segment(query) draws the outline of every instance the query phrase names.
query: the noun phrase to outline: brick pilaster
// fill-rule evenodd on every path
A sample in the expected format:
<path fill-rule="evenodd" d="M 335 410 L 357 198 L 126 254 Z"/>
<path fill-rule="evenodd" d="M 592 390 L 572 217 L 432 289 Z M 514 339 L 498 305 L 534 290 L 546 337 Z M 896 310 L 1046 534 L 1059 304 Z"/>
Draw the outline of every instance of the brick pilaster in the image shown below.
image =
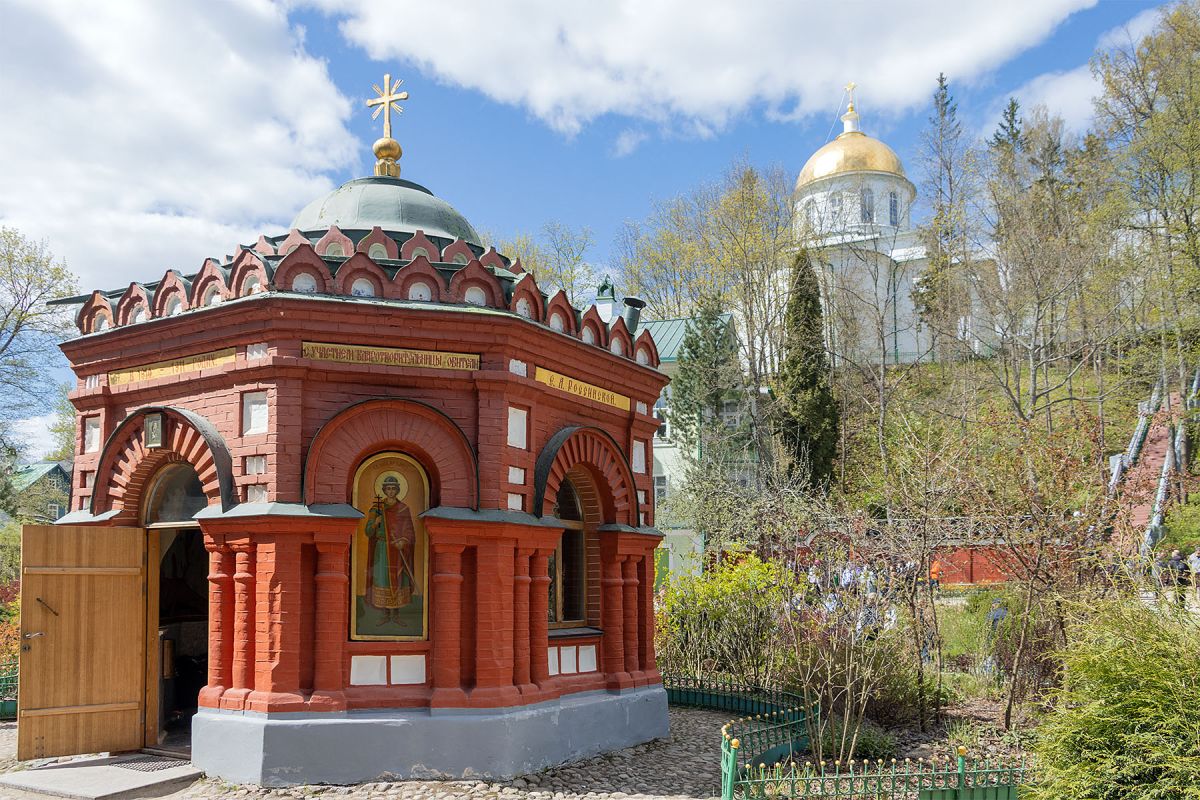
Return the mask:
<path fill-rule="evenodd" d="M 433 595 L 430 599 L 432 615 L 431 645 L 432 649 L 432 692 L 430 702 L 431 707 L 465 705 L 466 696 L 461 686 L 461 631 L 462 609 L 462 555 L 465 548 L 462 544 L 433 543 L 434 571 L 432 578 Z"/>
<path fill-rule="evenodd" d="M 233 587 L 234 555 L 222 536 L 204 535 L 205 547 L 209 554 L 209 565 L 208 676 L 207 685 L 201 690 L 198 701 L 201 707 L 219 708 L 221 695 L 232 685 L 232 663 L 234 636 L 234 594 Z"/>

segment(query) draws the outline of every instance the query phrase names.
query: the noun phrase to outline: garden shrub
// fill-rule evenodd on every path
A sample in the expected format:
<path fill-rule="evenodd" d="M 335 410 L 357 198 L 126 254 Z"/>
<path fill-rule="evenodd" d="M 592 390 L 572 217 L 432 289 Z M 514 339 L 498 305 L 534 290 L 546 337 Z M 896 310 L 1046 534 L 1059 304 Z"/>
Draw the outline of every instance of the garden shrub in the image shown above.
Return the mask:
<path fill-rule="evenodd" d="M 897 747 L 897 742 L 895 737 L 879 726 L 870 722 L 864 722 L 859 728 L 852 758 L 857 759 L 889 759 L 896 757 Z M 836 741 L 841 737 L 840 728 L 831 726 L 824 730 L 824 753 L 837 753 Z"/>
<path fill-rule="evenodd" d="M 768 685 L 774 682 L 788 658 L 789 649 L 780 634 L 779 621 L 792 595 L 793 577 L 778 565 L 749 554 L 725 560 L 698 574 L 672 575 L 662 590 L 656 622 L 656 656 L 663 671 L 689 675 L 722 675 L 746 684 Z"/>
<path fill-rule="evenodd" d="M 1062 686 L 1051 693 L 1052 705 L 1038 728 L 1034 744 L 1040 777 L 1029 796 L 1037 800 L 1151 800 L 1200 797 L 1200 640 L 1200 628 L 1192 615 L 1171 610 L 1156 611 L 1135 600 L 1108 600 L 1080 610 L 1072 621 L 1070 642 L 1060 653 L 1064 665 Z"/>

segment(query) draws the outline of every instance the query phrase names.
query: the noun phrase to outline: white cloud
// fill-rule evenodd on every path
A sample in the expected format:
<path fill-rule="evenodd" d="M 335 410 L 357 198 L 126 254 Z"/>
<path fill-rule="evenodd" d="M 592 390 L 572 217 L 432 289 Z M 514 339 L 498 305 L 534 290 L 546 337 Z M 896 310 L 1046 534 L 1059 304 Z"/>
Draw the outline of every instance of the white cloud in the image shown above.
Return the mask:
<path fill-rule="evenodd" d="M 1100 87 L 1092 75 L 1089 65 L 1085 64 L 1068 71 L 1045 73 L 1031 80 L 1011 94 L 1019 100 L 1024 113 L 1041 104 L 1053 113 L 1062 117 L 1068 129 L 1079 132 L 1086 130 L 1090 126 L 1094 115 L 1093 100 Z M 995 105 L 992 116 L 992 123 L 987 130 L 988 135 L 999 120 L 1003 104 L 1007 104 L 1007 96 L 1003 102 Z"/>
<path fill-rule="evenodd" d="M 622 158 L 631 154 L 648 138 L 648 134 L 644 131 L 632 129 L 624 129 L 617 137 L 613 146 L 613 155 L 618 158 Z"/>
<path fill-rule="evenodd" d="M 23 456 L 29 460 L 39 460 L 45 458 L 55 445 L 49 426 L 53 423 L 55 416 L 52 412 L 47 414 L 16 420 L 11 425 L 11 431 L 17 443 L 23 447 Z"/>
<path fill-rule="evenodd" d="M 1094 118 L 1093 100 L 1101 92 L 1101 86 L 1092 74 L 1089 63 L 1071 69 L 1044 73 L 1037 76 L 995 102 L 989 110 L 988 121 L 985 126 L 985 135 L 989 135 L 994 128 L 1009 97 L 1016 97 L 1023 108 L 1027 110 L 1041 104 L 1053 113 L 1060 115 L 1069 129 L 1081 133 L 1089 128 Z M 1153 29 L 1162 13 L 1162 7 L 1154 7 L 1142 11 L 1123 24 L 1103 33 L 1097 40 L 1096 50 L 1128 47 L 1131 43 L 1135 44 Z"/>
<path fill-rule="evenodd" d="M 763 104 L 770 113 L 794 116 L 832 112 L 847 80 L 857 81 L 861 107 L 896 112 L 927 102 L 936 74 L 945 72 L 958 82 L 971 82 L 1047 36 L 1065 17 L 1097 0 L 1012 0 L 1006 3 L 975 3 L 958 0 L 895 0 L 884 7 L 864 0 L 698 4 L 689 0 L 628 0 L 618 3 L 554 0 L 440 3 L 409 1 L 382 3 L 365 0 L 309 0 L 337 16 L 344 36 L 378 60 L 404 59 L 447 83 L 474 89 L 499 102 L 523 107 L 557 130 L 571 134 L 600 115 L 616 114 L 699 132 L 721 128 L 731 117 Z"/>
<path fill-rule="evenodd" d="M 303 33 L 290 25 L 283 9 L 264 0 L 230 0 L 200 4 L 137 2 L 92 3 L 83 8 L 69 0 L 16 0 L 0 8 L 0 96 L 4 96 L 6 122 L 0 129 L 0 222 L 48 242 L 80 277 L 82 288 L 116 288 L 132 280 L 153 281 L 169 268 L 193 272 L 207 255 L 221 255 L 267 231 L 278 231 L 301 205 L 332 186 L 326 172 L 361 156 L 345 125 L 351 106 L 332 83 L 324 63 L 304 52 Z"/>

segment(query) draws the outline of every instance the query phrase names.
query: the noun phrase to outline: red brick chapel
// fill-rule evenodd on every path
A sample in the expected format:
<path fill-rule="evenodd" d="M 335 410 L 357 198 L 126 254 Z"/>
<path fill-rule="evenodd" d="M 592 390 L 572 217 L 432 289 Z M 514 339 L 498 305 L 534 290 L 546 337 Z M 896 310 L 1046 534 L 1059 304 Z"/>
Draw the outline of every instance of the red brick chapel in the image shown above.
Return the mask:
<path fill-rule="evenodd" d="M 594 305 L 583 310 L 485 243 L 462 215 L 422 186 L 400 177 L 400 150 L 388 124 L 375 147 L 375 175 L 350 181 L 304 208 L 286 233 L 265 236 L 186 275 L 170 269 L 155 281 L 76 298 L 80 336 L 61 345 L 79 379 L 71 398 L 79 413 L 73 511 L 57 528 L 63 535 L 124 537 L 142 552 L 143 614 L 128 626 L 143 640 L 136 654 L 118 653 L 141 678 L 138 710 L 104 699 L 108 723 L 133 747 L 182 745 L 199 768 L 228 780 L 269 785 L 373 780 L 382 776 L 511 775 L 666 735 L 666 702 L 653 652 L 654 516 L 651 470 L 655 402 L 666 382 L 651 335 L 638 329 L 641 302 L 630 297 L 621 316 L 606 320 Z M 399 95 L 389 76 L 377 100 L 388 114 Z M 51 731 L 42 735 L 43 751 L 64 749 Z M 82 732 L 74 747 L 106 743 L 85 737 L 116 735 Z"/>

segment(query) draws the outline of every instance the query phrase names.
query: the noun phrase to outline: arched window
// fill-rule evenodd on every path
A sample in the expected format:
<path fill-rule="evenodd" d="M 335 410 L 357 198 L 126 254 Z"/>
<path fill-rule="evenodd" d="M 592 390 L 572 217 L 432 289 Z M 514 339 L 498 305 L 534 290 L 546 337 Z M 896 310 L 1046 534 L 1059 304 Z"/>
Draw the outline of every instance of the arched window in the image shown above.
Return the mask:
<path fill-rule="evenodd" d="M 332 242 L 326 246 L 325 256 L 344 257 L 345 253 L 342 244 L 337 242 Z"/>
<path fill-rule="evenodd" d="M 804 220 L 809 230 L 815 230 L 816 224 L 815 204 L 813 200 L 809 199 L 804 204 Z"/>
<path fill-rule="evenodd" d="M 98 332 L 106 330 L 109 328 L 109 321 L 107 317 L 103 315 L 99 315 L 95 318 L 94 331 Z"/>
<path fill-rule="evenodd" d="M 830 196 L 829 200 L 830 212 L 832 221 L 835 225 L 842 223 L 843 201 L 841 192 L 835 191 Z"/>
<path fill-rule="evenodd" d="M 412 259 L 415 259 L 419 257 L 423 257 L 429 260 L 429 255 L 427 250 L 422 247 L 414 248 L 411 254 Z"/>
<path fill-rule="evenodd" d="M 369 279 L 364 277 L 359 277 L 352 282 L 351 291 L 351 295 L 359 297 L 374 297 L 376 294 L 374 283 Z"/>
<path fill-rule="evenodd" d="M 243 296 L 246 296 L 258 293 L 262 290 L 261 282 L 256 274 L 252 274 L 247 277 L 243 283 Z"/>
<path fill-rule="evenodd" d="M 410 286 L 408 290 L 408 300 L 427 301 L 432 300 L 432 291 L 429 285 L 423 281 L 415 281 Z"/>
<path fill-rule="evenodd" d="M 558 310 L 552 312 L 549 321 L 549 327 L 553 330 L 559 332 L 565 331 L 565 322 L 562 314 Z"/>
<path fill-rule="evenodd" d="M 174 316 L 180 314 L 182 311 L 182 302 L 178 296 L 174 296 L 169 299 L 166 306 L 166 312 L 167 316 Z"/>
<path fill-rule="evenodd" d="M 487 297 L 485 292 L 480 286 L 469 286 L 464 293 L 464 298 L 466 302 L 473 305 L 482 306 L 487 305 Z"/>
<path fill-rule="evenodd" d="M 532 318 L 532 306 L 529 300 L 525 296 L 517 299 L 516 308 L 517 314 L 527 319 Z"/>
<path fill-rule="evenodd" d="M 223 299 L 218 286 L 212 284 L 206 291 L 204 295 L 203 302 L 203 306 L 215 306 L 220 304 Z"/>
<path fill-rule="evenodd" d="M 304 293 L 315 293 L 317 290 L 317 283 L 316 279 L 311 273 L 305 272 L 301 272 L 296 275 L 292 282 L 292 289 L 297 292 Z"/>
<path fill-rule="evenodd" d="M 610 352 L 617 355 L 622 356 L 626 355 L 624 343 L 620 338 L 613 338 L 610 344 Z"/>
<path fill-rule="evenodd" d="M 862 223 L 873 223 L 875 220 L 874 203 L 874 194 L 872 189 L 868 187 L 863 187 L 860 193 L 860 218 Z"/>
<path fill-rule="evenodd" d="M 144 520 L 146 525 L 181 522 L 192 522 L 195 514 L 208 506 L 208 500 L 195 469 L 189 463 L 173 463 L 161 469 L 155 477 L 144 510 Z"/>
<path fill-rule="evenodd" d="M 368 255 L 371 259 L 375 260 L 388 259 L 388 254 L 387 249 L 385 245 L 377 242 L 371 245 L 368 250 Z"/>
<path fill-rule="evenodd" d="M 552 625 L 566 626 L 584 624 L 586 616 L 586 554 L 583 510 L 579 494 L 571 481 L 564 479 L 559 488 L 554 511 L 555 516 L 560 520 L 563 528 L 562 538 L 548 564 L 548 571 L 550 578 L 548 620 Z"/>
<path fill-rule="evenodd" d="M 596 344 L 596 336 L 591 326 L 585 326 L 582 331 L 581 337 L 584 342 L 588 344 Z"/>
<path fill-rule="evenodd" d="M 899 199 L 897 193 L 893 191 L 888 194 L 889 208 L 889 224 L 897 227 L 900 223 L 900 216 Z"/>
<path fill-rule="evenodd" d="M 146 307 L 142 304 L 138 303 L 132 316 L 132 323 L 140 323 L 145 321 L 147 317 Z"/>

